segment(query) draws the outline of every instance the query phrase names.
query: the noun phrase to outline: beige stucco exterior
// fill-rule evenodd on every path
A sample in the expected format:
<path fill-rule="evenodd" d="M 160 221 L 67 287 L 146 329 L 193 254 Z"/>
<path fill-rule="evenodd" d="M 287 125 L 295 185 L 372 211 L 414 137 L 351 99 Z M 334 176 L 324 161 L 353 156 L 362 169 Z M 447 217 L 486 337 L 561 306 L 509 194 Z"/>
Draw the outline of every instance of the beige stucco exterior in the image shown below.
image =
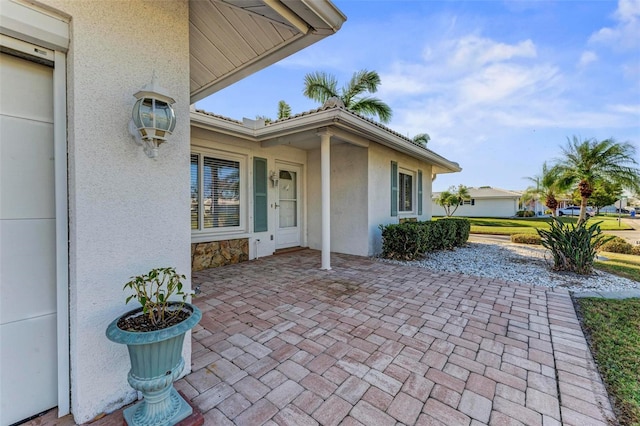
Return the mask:
<path fill-rule="evenodd" d="M 189 47 L 188 2 L 92 2 L 46 0 L 42 3 L 61 16 L 70 16 L 71 37 L 67 59 L 67 81 L 69 224 L 69 309 L 70 331 L 71 405 L 77 423 L 86 422 L 103 412 L 108 412 L 136 399 L 136 393 L 126 381 L 129 364 L 126 347 L 112 343 L 104 337 L 105 326 L 117 316 L 134 306 L 125 307 L 122 286 L 129 278 L 158 266 L 175 266 L 182 274 L 190 275 L 188 203 L 189 104 Z M 160 156 L 152 161 L 133 143 L 127 129 L 134 100 L 133 94 L 150 81 L 155 70 L 159 81 L 175 99 L 177 125 L 169 143 L 162 146 Z M 190 344 L 187 338 L 184 353 L 186 365 L 190 365 Z"/>
<path fill-rule="evenodd" d="M 127 382 L 129 363 L 126 347 L 111 342 L 105 338 L 105 328 L 115 317 L 136 306 L 126 306 L 123 285 L 131 276 L 144 273 L 155 267 L 171 266 L 187 276 L 185 287 L 190 288 L 191 259 L 190 200 L 189 182 L 190 174 L 190 103 L 201 98 L 336 32 L 346 18 L 330 1 L 320 0 L 308 6 L 294 4 L 290 15 L 304 29 L 304 33 L 267 4 L 259 4 L 260 19 L 251 7 L 214 2 L 135 0 L 88 1 L 68 0 L 1 0 L 0 35 L 52 50 L 45 63 L 54 68 L 53 75 L 57 231 L 57 276 L 53 278 L 56 286 L 58 337 L 58 395 L 59 415 L 72 412 L 77 423 L 84 423 L 133 401 L 138 396 Z M 176 126 L 167 143 L 161 145 L 157 159 L 149 159 L 127 131 L 136 92 L 151 81 L 154 72 L 158 82 L 175 101 Z M 217 49 L 219 56 L 241 54 L 242 61 L 225 61 L 223 66 L 200 67 L 195 74 L 189 67 L 201 63 L 208 50 Z M 219 29 L 215 21 L 230 25 L 224 14 L 231 14 L 242 28 L 229 37 L 229 31 L 200 33 L 194 40 L 189 34 L 202 26 Z M 284 157 L 303 166 L 307 155 L 283 147 Z M 191 347 L 187 337 L 183 354 L 189 372 Z M 257 41 L 255 35 L 267 32 L 271 36 Z M 196 20 L 189 12 L 197 8 Z M 255 25 L 247 30 L 246 21 Z"/>
<path fill-rule="evenodd" d="M 374 128 L 385 143 L 398 145 L 398 149 L 376 142 L 376 138 L 360 136 L 361 127 L 369 127 L 372 122 L 339 109 L 322 109 L 302 114 L 298 117 L 266 125 L 248 120 L 240 122 L 200 111 L 192 113 L 192 151 L 207 149 L 241 155 L 249 165 L 254 157 L 266 158 L 271 171 L 279 161 L 301 164 L 304 173 L 301 246 L 322 250 L 323 242 L 321 134 L 330 134 L 329 160 L 330 166 L 330 251 L 363 256 L 375 255 L 381 251 L 381 232 L 378 226 L 397 222 L 403 219 L 427 220 L 431 218 L 431 198 L 432 178 L 437 160 L 438 172 L 452 172 L 460 170 L 457 165 L 422 147 L 418 147 L 376 124 Z M 214 231 L 204 235 L 192 232 L 192 241 L 197 242 L 249 237 L 250 259 L 273 254 L 276 248 L 271 239 L 276 227 L 275 188 L 269 186 L 269 232 L 252 232 L 252 179 L 246 174 L 246 185 L 241 185 L 249 195 L 245 200 L 248 222 L 239 232 Z M 397 215 L 391 215 L 391 162 L 397 163 L 398 171 L 412 176 L 413 186 L 412 191 L 413 205 L 411 211 L 398 211 Z M 342 116 L 346 116 L 350 123 L 349 131 L 328 126 Z M 422 175 L 422 211 L 419 210 L 418 177 Z M 434 160 L 422 158 L 430 155 Z"/>

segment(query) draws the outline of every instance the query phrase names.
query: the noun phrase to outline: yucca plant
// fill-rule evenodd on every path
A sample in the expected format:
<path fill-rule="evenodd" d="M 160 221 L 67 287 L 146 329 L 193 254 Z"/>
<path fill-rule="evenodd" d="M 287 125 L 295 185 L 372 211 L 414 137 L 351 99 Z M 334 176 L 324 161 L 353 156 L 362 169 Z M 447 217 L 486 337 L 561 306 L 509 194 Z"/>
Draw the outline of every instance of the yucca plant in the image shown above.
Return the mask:
<path fill-rule="evenodd" d="M 572 224 L 566 224 L 553 216 L 549 230 L 539 229 L 537 231 L 541 238 L 541 244 L 551 251 L 554 262 L 553 269 L 559 271 L 568 271 L 575 272 L 579 274 L 589 274 L 593 272 L 593 264 L 599 247 L 612 237 L 603 235 L 599 225 L 599 221 L 587 227 L 587 222 L 580 222 L 576 225 Z"/>

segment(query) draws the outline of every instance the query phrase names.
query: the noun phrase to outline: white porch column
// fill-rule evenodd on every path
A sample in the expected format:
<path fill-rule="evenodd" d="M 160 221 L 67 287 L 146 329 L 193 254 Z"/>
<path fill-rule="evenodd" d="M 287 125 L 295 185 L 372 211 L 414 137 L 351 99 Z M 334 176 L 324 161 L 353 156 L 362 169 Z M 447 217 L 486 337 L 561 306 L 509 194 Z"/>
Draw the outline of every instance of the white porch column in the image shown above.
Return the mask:
<path fill-rule="evenodd" d="M 321 269 L 326 270 L 331 270 L 330 253 L 331 245 L 330 241 L 331 237 L 330 218 L 331 211 L 330 206 L 330 145 L 331 133 L 326 131 L 317 134 L 321 137 L 321 194 L 322 208 L 321 212 L 322 220 L 322 256 Z"/>

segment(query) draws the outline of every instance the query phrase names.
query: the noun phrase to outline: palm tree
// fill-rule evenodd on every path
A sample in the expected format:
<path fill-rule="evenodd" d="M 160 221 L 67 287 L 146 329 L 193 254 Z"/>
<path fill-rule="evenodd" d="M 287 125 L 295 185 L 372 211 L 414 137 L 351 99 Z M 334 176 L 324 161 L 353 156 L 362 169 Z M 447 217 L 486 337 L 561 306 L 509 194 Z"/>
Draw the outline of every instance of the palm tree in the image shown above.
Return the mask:
<path fill-rule="evenodd" d="M 283 100 L 278 101 L 278 114 L 277 118 L 278 120 L 288 118 L 291 116 L 291 108 L 289 104 Z"/>
<path fill-rule="evenodd" d="M 470 195 L 467 187 L 463 185 L 458 185 L 458 187 L 452 186 L 448 190 L 441 192 L 439 196 L 435 201 L 438 204 L 443 207 L 444 210 L 447 217 L 451 217 L 462 203 L 465 200 L 470 200 Z"/>
<path fill-rule="evenodd" d="M 600 141 L 593 139 L 579 140 L 575 135 L 572 139 L 568 139 L 566 147 L 562 148 L 564 156 L 555 167 L 559 177 L 559 188 L 568 189 L 576 185 L 581 197 L 581 207 L 578 224 L 586 221 L 586 209 L 588 200 L 594 189 L 594 185 L 599 181 L 611 184 L 619 184 L 623 187 L 635 191 L 640 190 L 640 169 L 635 166 L 639 163 L 635 160 L 636 148 L 629 142 L 619 143 L 612 139 L 607 139 Z"/>
<path fill-rule="evenodd" d="M 427 143 L 430 141 L 430 136 L 426 133 L 422 133 L 415 135 L 412 140 L 415 143 L 423 145 L 426 148 Z"/>
<path fill-rule="evenodd" d="M 549 167 L 545 161 L 542 166 L 541 174 L 525 178 L 536 184 L 536 186 L 527 188 L 527 192 L 529 192 L 545 199 L 544 203 L 546 207 L 550 209 L 552 213 L 552 216 L 555 216 L 556 210 L 559 204 L 556 197 L 560 191 L 558 187 L 558 178 L 559 180 L 558 172 L 555 167 Z"/>
<path fill-rule="evenodd" d="M 337 88 L 338 83 L 335 76 L 319 71 L 307 74 L 305 77 L 305 88 L 303 94 L 307 97 L 323 104 L 330 98 L 335 97 L 341 100 L 344 104 L 345 108 L 359 114 L 366 116 L 377 116 L 382 123 L 388 123 L 392 115 L 391 108 L 379 99 L 374 97 L 362 96 L 365 93 L 375 93 L 380 83 L 380 77 L 376 71 L 362 70 L 354 73 L 349 83 L 340 89 Z"/>

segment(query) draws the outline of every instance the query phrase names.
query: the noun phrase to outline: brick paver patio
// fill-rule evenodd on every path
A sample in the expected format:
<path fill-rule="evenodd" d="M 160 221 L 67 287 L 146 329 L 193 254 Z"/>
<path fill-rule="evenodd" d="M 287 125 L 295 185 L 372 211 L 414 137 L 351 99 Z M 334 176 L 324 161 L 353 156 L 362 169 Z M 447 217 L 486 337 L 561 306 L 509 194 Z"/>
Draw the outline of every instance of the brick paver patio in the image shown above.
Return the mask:
<path fill-rule="evenodd" d="M 203 311 L 203 319 L 193 332 L 192 373 L 175 384 L 203 412 L 206 425 L 398 425 L 575 425 L 586 426 L 616 424 L 611 407 L 589 351 L 567 291 L 528 286 L 379 262 L 361 257 L 332 254 L 332 271 L 320 271 L 320 253 L 311 249 L 194 273 L 193 282 L 201 292 L 194 301 Z M 102 425 L 121 423 L 117 412 L 96 423 Z"/>

